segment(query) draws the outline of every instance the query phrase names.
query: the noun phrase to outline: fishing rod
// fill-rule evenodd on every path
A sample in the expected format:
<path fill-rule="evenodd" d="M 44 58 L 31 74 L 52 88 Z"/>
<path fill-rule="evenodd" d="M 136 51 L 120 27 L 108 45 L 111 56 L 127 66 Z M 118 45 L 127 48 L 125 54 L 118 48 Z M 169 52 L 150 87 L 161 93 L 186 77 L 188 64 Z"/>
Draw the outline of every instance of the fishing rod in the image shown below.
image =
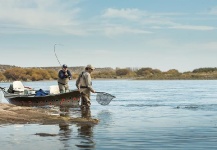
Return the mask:
<path fill-rule="evenodd" d="M 60 65 L 61 66 L 62 66 L 59 60 L 55 50 L 56 45 L 59 45 L 64 46 L 61 44 L 54 44 L 54 52 L 58 62 Z"/>

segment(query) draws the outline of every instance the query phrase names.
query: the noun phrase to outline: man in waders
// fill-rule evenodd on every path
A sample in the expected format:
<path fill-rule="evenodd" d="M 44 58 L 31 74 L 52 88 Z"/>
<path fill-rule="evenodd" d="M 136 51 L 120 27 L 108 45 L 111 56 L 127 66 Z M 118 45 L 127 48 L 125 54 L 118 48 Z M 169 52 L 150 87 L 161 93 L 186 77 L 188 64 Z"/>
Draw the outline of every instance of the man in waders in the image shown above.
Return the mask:
<path fill-rule="evenodd" d="M 59 71 L 58 76 L 58 84 L 60 92 L 60 93 L 64 93 L 69 91 L 69 87 L 68 83 L 69 81 L 72 77 L 71 72 L 68 70 L 67 65 L 64 64 L 62 67 L 62 70 Z"/>
<path fill-rule="evenodd" d="M 90 99 L 90 92 L 95 93 L 95 91 L 92 87 L 91 76 L 91 74 L 95 68 L 93 66 L 89 65 L 87 65 L 85 69 L 86 70 L 81 73 L 76 81 L 76 86 L 81 93 L 81 108 L 89 108 L 91 104 Z"/>

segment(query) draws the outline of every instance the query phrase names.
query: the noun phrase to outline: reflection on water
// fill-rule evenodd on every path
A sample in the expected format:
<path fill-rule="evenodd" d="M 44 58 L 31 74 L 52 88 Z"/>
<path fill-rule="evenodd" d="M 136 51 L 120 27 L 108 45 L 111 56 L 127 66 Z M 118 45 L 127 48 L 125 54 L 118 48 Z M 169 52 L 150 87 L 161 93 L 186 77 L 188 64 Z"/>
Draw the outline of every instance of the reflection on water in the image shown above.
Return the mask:
<path fill-rule="evenodd" d="M 195 110 L 196 112 L 196 110 L 211 111 L 217 111 L 216 107 L 217 109 L 217 104 L 205 104 L 201 105 L 195 104 L 190 104 L 188 105 L 180 105 L 175 108 L 180 109 L 184 109 Z"/>
<path fill-rule="evenodd" d="M 94 148 L 95 146 L 95 144 L 93 138 L 93 125 L 89 124 L 84 124 L 86 123 L 78 125 L 78 137 L 80 137 L 82 139 L 80 143 L 76 145 L 77 147 L 84 148 Z M 91 117 L 91 112 L 90 108 L 82 108 L 81 111 L 81 117 L 84 118 L 90 119 Z"/>
<path fill-rule="evenodd" d="M 60 116 L 65 117 L 69 117 L 70 115 L 70 107 L 67 107 L 59 106 L 59 108 L 60 112 L 59 110 Z"/>
<path fill-rule="evenodd" d="M 100 121 L 99 127 L 100 126 L 104 126 L 102 127 L 106 128 L 110 126 L 113 125 L 114 121 L 113 123 L 112 117 L 112 113 L 108 110 L 101 110 L 101 111 L 97 113 L 97 117 Z"/>
<path fill-rule="evenodd" d="M 60 127 L 59 133 L 59 137 L 60 135 L 59 140 L 63 143 L 64 147 L 65 148 L 69 148 L 70 146 L 70 140 L 72 137 L 72 128 L 71 130 L 68 124 L 66 124 L 62 123 L 64 124 L 59 124 L 59 129 Z"/>
<path fill-rule="evenodd" d="M 94 149 L 96 144 L 95 143 L 93 135 L 93 130 L 94 124 L 92 124 L 88 122 L 87 123 L 69 124 L 67 122 L 63 122 L 57 125 L 49 125 L 43 126 L 37 125 L 36 128 L 33 124 L 28 127 L 33 129 L 34 134 L 28 135 L 30 131 L 26 132 L 29 138 L 27 139 L 34 142 L 35 143 L 31 145 L 33 145 L 37 143 L 41 143 L 43 141 L 47 141 L 43 144 L 49 143 L 51 142 L 53 147 L 55 148 L 49 148 L 49 146 L 45 146 L 44 149 L 62 149 L 66 150 L 71 149 Z M 90 109 L 80 109 L 76 108 L 76 109 L 68 107 L 60 107 L 59 110 L 59 115 L 63 117 L 71 117 L 71 114 L 74 113 L 72 110 L 76 110 L 76 116 L 78 116 L 83 118 L 90 119 L 92 118 Z M 16 150 L 21 150 L 25 149 L 25 144 L 21 145 L 23 146 L 19 145 L 11 148 L 12 149 L 16 147 Z M 26 144 L 26 139 L 22 138 L 25 136 L 16 136 L 19 141 L 18 143 L 23 143 L 24 140 Z M 19 135 L 25 133 L 25 126 L 21 126 L 23 127 L 18 129 L 23 130 L 18 133 L 14 133 L 15 135 Z M 8 141 L 7 140 L 6 145 L 10 143 L 12 143 Z M 39 147 L 43 147 L 42 145 L 38 145 Z M 38 149 L 34 147 L 30 149 Z M 5 137 L 7 138 L 7 134 Z"/>
<path fill-rule="evenodd" d="M 94 148 L 95 146 L 95 144 L 93 138 L 93 124 L 87 123 L 79 123 L 81 124 L 77 124 L 77 130 L 78 134 L 77 136 L 80 140 L 79 142 L 75 144 L 77 147 L 82 148 Z M 59 124 L 60 130 L 59 134 L 60 136 L 60 141 L 64 142 L 64 148 L 70 147 L 70 144 L 69 144 L 72 134 L 72 129 L 70 129 L 68 124 Z M 91 117 L 91 112 L 90 108 L 84 108 L 80 109 L 76 109 L 77 111 L 76 115 L 78 115 L 79 113 L 77 112 L 80 112 L 80 115 L 82 118 L 90 119 Z M 75 109 L 68 107 L 60 107 L 60 116 L 69 117 L 70 117 L 71 111 L 69 110 L 75 110 Z"/>

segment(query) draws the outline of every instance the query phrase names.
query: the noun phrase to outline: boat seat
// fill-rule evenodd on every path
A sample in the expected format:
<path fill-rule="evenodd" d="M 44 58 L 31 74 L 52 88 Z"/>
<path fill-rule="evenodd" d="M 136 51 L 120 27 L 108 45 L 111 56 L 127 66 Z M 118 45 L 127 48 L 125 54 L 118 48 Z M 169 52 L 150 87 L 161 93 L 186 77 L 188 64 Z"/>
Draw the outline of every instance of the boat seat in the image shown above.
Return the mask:
<path fill-rule="evenodd" d="M 21 81 L 14 81 L 12 87 L 13 85 L 13 90 L 17 92 L 24 92 L 24 87 Z"/>
<path fill-rule="evenodd" d="M 50 86 L 50 94 L 59 94 L 60 93 L 59 88 L 59 86 L 57 85 L 54 85 Z"/>

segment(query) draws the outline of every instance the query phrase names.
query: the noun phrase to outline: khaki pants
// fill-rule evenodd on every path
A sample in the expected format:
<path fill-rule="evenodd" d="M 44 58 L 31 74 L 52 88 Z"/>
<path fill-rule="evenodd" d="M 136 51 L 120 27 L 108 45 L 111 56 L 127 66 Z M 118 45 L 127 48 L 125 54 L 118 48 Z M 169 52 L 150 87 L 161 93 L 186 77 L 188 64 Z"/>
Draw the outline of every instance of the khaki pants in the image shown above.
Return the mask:
<path fill-rule="evenodd" d="M 90 99 L 90 93 L 86 94 L 88 93 L 81 92 L 81 107 L 88 107 L 89 108 L 91 104 Z"/>
<path fill-rule="evenodd" d="M 90 108 L 82 108 L 81 111 L 81 117 L 84 118 L 91 118 L 91 113 Z"/>
<path fill-rule="evenodd" d="M 63 85 L 63 84 L 58 83 L 59 88 L 60 92 L 61 93 L 65 93 L 69 91 L 69 87 L 68 84 Z"/>

